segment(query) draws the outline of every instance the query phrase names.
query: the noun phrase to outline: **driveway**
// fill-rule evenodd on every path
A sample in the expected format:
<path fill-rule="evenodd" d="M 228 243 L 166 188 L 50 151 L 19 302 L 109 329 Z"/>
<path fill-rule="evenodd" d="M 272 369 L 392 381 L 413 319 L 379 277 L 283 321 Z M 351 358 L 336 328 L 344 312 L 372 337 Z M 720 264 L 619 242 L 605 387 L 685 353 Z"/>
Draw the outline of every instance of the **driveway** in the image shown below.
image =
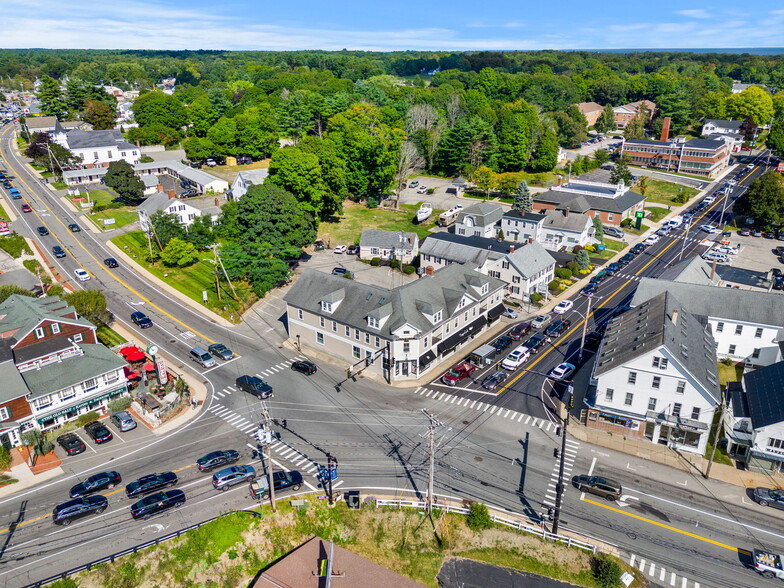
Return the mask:
<path fill-rule="evenodd" d="M 415 188 L 406 188 L 401 190 L 400 197 L 401 204 L 416 204 L 423 201 L 429 202 L 436 209 L 448 210 L 457 204 L 461 204 L 465 207 L 473 203 L 479 202 L 479 200 L 469 199 L 452 194 L 446 193 L 446 189 L 453 186 L 453 178 L 440 178 L 424 176 L 419 176 L 408 181 L 408 184 L 415 180 L 419 182 L 419 186 Z M 436 190 L 433 194 L 418 194 L 417 190 L 423 185 Z"/>
<path fill-rule="evenodd" d="M 356 281 L 364 284 L 375 285 L 385 288 L 395 288 L 418 279 L 416 274 L 407 275 L 398 270 L 393 270 L 387 266 L 374 267 L 359 260 L 357 256 L 353 255 L 333 253 L 333 250 L 325 249 L 326 250 L 313 252 L 308 261 L 300 261 L 299 267 L 294 272 L 299 273 L 306 268 L 316 269 L 329 274 L 333 268 L 344 268 L 351 272 Z"/>

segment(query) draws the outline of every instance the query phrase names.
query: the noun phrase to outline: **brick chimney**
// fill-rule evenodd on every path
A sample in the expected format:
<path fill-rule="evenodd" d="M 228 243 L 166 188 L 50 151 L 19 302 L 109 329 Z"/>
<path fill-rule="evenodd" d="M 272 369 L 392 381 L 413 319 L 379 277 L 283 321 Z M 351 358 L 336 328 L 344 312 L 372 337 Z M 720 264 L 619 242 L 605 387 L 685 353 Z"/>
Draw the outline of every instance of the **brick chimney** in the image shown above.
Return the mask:
<path fill-rule="evenodd" d="M 159 183 L 157 186 L 157 191 L 160 192 L 164 192 L 164 188 L 162 184 Z"/>
<path fill-rule="evenodd" d="M 217 207 L 219 207 L 219 199 L 220 198 L 216 197 L 214 199 L 214 205 Z"/>
<path fill-rule="evenodd" d="M 430 265 L 427 265 L 425 269 L 426 275 L 430 276 L 434 275 L 435 271 L 434 267 Z"/>
<path fill-rule="evenodd" d="M 661 130 L 660 141 L 669 141 L 669 136 L 671 121 L 671 117 L 665 117 L 663 121 L 662 132 Z"/>
<path fill-rule="evenodd" d="M 168 190 L 167 192 L 169 199 L 176 199 L 176 194 L 175 190 L 171 189 L 172 190 Z"/>
<path fill-rule="evenodd" d="M 568 217 L 570 212 L 570 208 L 568 207 L 564 209 L 564 216 L 567 217 Z"/>
<path fill-rule="evenodd" d="M 510 253 L 514 253 L 515 249 L 515 245 L 510 245 L 509 250 Z"/>

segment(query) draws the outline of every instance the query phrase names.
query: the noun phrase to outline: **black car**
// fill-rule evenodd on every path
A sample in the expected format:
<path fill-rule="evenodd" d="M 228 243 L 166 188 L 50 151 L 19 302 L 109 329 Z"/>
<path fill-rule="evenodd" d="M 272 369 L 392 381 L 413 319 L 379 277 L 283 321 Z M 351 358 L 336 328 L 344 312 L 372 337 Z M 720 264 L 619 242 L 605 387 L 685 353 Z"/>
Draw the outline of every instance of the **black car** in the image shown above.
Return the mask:
<path fill-rule="evenodd" d="M 132 322 L 138 326 L 143 329 L 148 328 L 153 326 L 151 319 L 141 312 L 137 311 L 131 314 L 131 318 Z"/>
<path fill-rule="evenodd" d="M 57 245 L 52 248 L 52 251 L 56 258 L 65 258 L 66 254 L 62 247 L 58 245 Z"/>
<path fill-rule="evenodd" d="M 597 351 L 601 343 L 602 337 L 601 333 L 596 331 L 592 331 L 586 335 L 584 346 L 585 349 L 591 351 Z"/>
<path fill-rule="evenodd" d="M 178 479 L 176 474 L 172 472 L 163 472 L 144 476 L 128 484 L 125 489 L 126 495 L 130 498 L 152 492 L 164 487 L 172 487 L 177 483 Z"/>
<path fill-rule="evenodd" d="M 588 285 L 583 288 L 580 292 L 581 295 L 592 297 L 598 288 L 598 284 L 594 283 L 589 283 Z"/>
<path fill-rule="evenodd" d="M 628 253 L 621 258 L 621 263 L 627 264 L 634 260 L 634 254 Z"/>
<path fill-rule="evenodd" d="M 642 253 L 645 249 L 645 245 L 641 244 L 643 243 L 638 243 L 631 248 L 630 251 L 633 255 L 638 255 Z"/>
<path fill-rule="evenodd" d="M 775 290 L 784 290 L 784 278 L 780 275 L 776 276 L 774 276 L 773 281 L 772 288 Z"/>
<path fill-rule="evenodd" d="M 39 226 L 38 228 L 37 226 L 37 232 L 38 232 L 40 236 L 45 236 L 49 235 L 49 232 L 47 228 L 43 226 Z"/>
<path fill-rule="evenodd" d="M 618 272 L 621 268 L 620 263 L 619 265 L 617 262 L 613 262 L 609 264 L 608 265 L 604 270 L 608 276 L 611 276 Z"/>
<path fill-rule="evenodd" d="M 88 435 L 93 439 L 96 444 L 102 444 L 112 440 L 113 436 L 110 430 L 105 425 L 98 421 L 94 421 L 85 425 L 84 428 Z"/>
<path fill-rule="evenodd" d="M 545 331 L 545 335 L 548 337 L 558 337 L 570 326 L 571 322 L 569 319 L 564 319 L 556 321 L 549 326 Z"/>
<path fill-rule="evenodd" d="M 331 274 L 337 276 L 344 276 L 348 274 L 350 272 L 346 268 L 338 267 L 332 269 Z"/>
<path fill-rule="evenodd" d="M 509 336 L 502 336 L 495 340 L 491 345 L 496 349 L 496 353 L 499 353 L 508 347 L 514 340 Z"/>
<path fill-rule="evenodd" d="M 57 443 L 63 448 L 68 455 L 75 455 L 83 452 L 86 450 L 86 446 L 80 438 L 75 433 L 67 433 L 56 438 Z"/>
<path fill-rule="evenodd" d="M 509 331 L 508 336 L 516 341 L 522 339 L 531 329 L 531 324 L 528 322 L 524 322 L 519 324 Z"/>
<path fill-rule="evenodd" d="M 80 232 L 81 230 L 78 224 L 72 223 L 73 224 L 69 224 L 68 227 L 71 232 Z"/>
<path fill-rule="evenodd" d="M 112 268 L 116 268 L 118 267 L 118 263 L 116 259 L 111 257 L 109 258 L 104 259 L 104 263 L 107 267 Z"/>
<path fill-rule="evenodd" d="M 225 361 L 234 358 L 234 353 L 223 344 L 219 343 L 215 343 L 208 346 L 208 352 L 214 356 L 216 356 Z"/>
<path fill-rule="evenodd" d="M 360 251 L 360 249 L 359 245 L 349 245 L 347 249 L 347 254 L 350 255 L 358 255 Z"/>
<path fill-rule="evenodd" d="M 212 452 L 198 459 L 196 463 L 200 472 L 205 472 L 220 466 L 237 462 L 240 456 L 238 452 L 233 450 L 222 450 Z"/>
<path fill-rule="evenodd" d="M 539 348 L 546 342 L 546 338 L 545 334 L 537 333 L 530 338 L 526 341 L 525 346 L 529 351 L 529 352 L 533 354 L 537 353 Z"/>
<path fill-rule="evenodd" d="M 493 373 L 485 378 L 482 383 L 482 387 L 489 390 L 493 390 L 501 384 L 507 379 L 508 375 L 509 374 L 505 371 L 502 370 L 497 372 Z"/>
<path fill-rule="evenodd" d="M 306 375 L 311 375 L 316 373 L 317 369 L 316 365 L 312 362 L 308 361 L 296 361 L 292 363 L 291 368 L 292 370 L 297 371 Z"/>
<path fill-rule="evenodd" d="M 110 489 L 121 483 L 121 475 L 115 471 L 109 471 L 92 475 L 83 481 L 73 486 L 70 490 L 69 495 L 73 498 L 78 498 L 84 496 L 106 489 Z"/>
<path fill-rule="evenodd" d="M 173 507 L 176 508 L 182 505 L 185 501 L 185 495 L 182 490 L 177 489 L 173 490 L 157 493 L 147 497 L 131 505 L 131 514 L 134 519 L 148 519 L 154 515 Z"/>
<path fill-rule="evenodd" d="M 303 483 L 303 478 L 300 472 L 296 471 L 274 471 L 273 476 L 273 485 L 276 492 L 286 489 L 290 489 L 296 491 L 300 489 Z M 267 475 L 254 479 L 251 485 L 253 489 L 253 493 L 256 498 L 263 498 L 267 493 L 269 488 Z"/>
<path fill-rule="evenodd" d="M 589 282 L 591 284 L 596 284 L 597 286 L 605 280 L 606 280 L 608 276 L 606 270 L 603 270 L 596 275 L 591 278 Z"/>
<path fill-rule="evenodd" d="M 58 525 L 67 526 L 74 520 L 90 514 L 99 514 L 105 511 L 108 505 L 108 500 L 103 496 L 98 496 L 82 497 L 59 504 L 53 509 L 52 516 L 53 522 Z"/>
<path fill-rule="evenodd" d="M 247 375 L 242 375 L 236 379 L 235 383 L 238 388 L 243 391 L 256 396 L 261 399 L 266 399 L 272 397 L 273 395 L 272 387 L 270 386 L 259 377 Z"/>

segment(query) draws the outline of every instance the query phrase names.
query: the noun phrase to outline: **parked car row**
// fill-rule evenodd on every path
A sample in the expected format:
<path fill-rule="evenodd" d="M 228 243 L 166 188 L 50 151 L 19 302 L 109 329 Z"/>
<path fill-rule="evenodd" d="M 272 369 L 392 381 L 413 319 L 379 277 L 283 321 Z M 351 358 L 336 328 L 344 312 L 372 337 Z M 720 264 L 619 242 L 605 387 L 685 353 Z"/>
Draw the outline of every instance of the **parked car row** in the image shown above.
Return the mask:
<path fill-rule="evenodd" d="M 86 451 L 86 446 L 80 437 L 74 432 L 69 432 L 61 435 L 56 438 L 57 445 L 60 445 L 67 455 L 76 455 Z M 97 444 L 102 444 L 113 440 L 113 433 L 105 424 L 100 421 L 93 421 L 84 425 L 84 429 L 87 435 Z M 120 432 L 126 432 L 135 429 L 137 424 L 129 412 L 125 410 L 120 410 L 112 414 L 109 419 L 111 423 L 117 427 Z"/>

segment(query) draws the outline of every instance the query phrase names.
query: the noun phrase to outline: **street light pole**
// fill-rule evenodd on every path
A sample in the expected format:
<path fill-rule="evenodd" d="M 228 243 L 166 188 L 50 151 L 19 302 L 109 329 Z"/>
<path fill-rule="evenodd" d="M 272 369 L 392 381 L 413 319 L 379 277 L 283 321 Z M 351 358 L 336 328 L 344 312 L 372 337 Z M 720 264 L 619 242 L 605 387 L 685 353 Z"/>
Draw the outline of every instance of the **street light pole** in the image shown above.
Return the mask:
<path fill-rule="evenodd" d="M 578 364 L 581 364 L 583 356 L 585 342 L 587 329 L 587 324 L 590 317 L 591 313 L 592 296 L 588 296 L 588 304 L 585 316 L 583 318 L 583 326 L 582 331 L 580 348 L 578 354 Z"/>
<path fill-rule="evenodd" d="M 569 413 L 570 409 L 573 404 L 574 393 L 572 384 L 569 384 L 568 395 L 568 402 L 564 406 L 566 414 L 563 421 L 561 445 L 559 467 L 558 482 L 556 486 L 556 498 L 553 519 L 552 533 L 557 535 L 559 525 L 563 491 L 564 491 L 564 481 L 563 476 L 564 472 L 567 429 L 569 418 Z"/>

